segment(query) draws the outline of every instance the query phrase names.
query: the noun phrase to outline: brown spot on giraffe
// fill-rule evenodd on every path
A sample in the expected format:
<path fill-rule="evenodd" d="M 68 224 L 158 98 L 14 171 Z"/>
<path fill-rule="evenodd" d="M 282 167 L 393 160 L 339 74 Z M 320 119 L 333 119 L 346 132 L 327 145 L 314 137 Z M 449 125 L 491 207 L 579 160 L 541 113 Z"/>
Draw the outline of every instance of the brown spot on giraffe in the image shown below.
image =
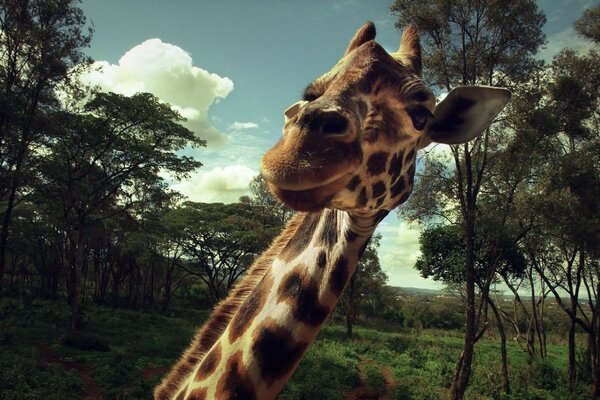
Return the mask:
<path fill-rule="evenodd" d="M 285 261 L 290 261 L 297 257 L 308 245 L 311 238 L 311 232 L 315 231 L 319 222 L 319 215 L 316 213 L 306 213 L 303 220 L 295 234 L 290 239 L 280 255 L 280 258 Z"/>
<path fill-rule="evenodd" d="M 386 185 L 383 181 L 379 181 L 372 185 L 372 197 L 374 198 L 378 198 L 385 194 L 386 189 L 387 189 Z"/>
<path fill-rule="evenodd" d="M 356 190 L 356 189 L 361 182 L 360 176 L 356 175 L 355 175 L 350 181 L 346 187 L 349 191 L 353 191 Z"/>
<path fill-rule="evenodd" d="M 382 174 L 385 170 L 387 160 L 388 156 L 388 153 L 384 151 L 380 151 L 375 153 L 370 156 L 367 162 L 367 169 L 369 174 L 375 176 Z"/>
<path fill-rule="evenodd" d="M 296 342 L 293 338 L 289 330 L 279 326 L 273 320 L 259 330 L 252 347 L 252 351 L 260 366 L 261 375 L 268 385 L 276 381 L 289 374 L 299 361 L 309 343 L 303 342 Z"/>
<path fill-rule="evenodd" d="M 390 164 L 388 171 L 388 175 L 390 176 L 390 182 L 395 183 L 399 176 L 400 176 L 402 167 L 402 159 L 403 155 L 400 151 L 399 153 L 394 153 L 391 159 Z"/>
<path fill-rule="evenodd" d="M 296 320 L 309 325 L 321 325 L 329 313 L 329 308 L 320 304 L 318 296 L 319 290 L 316 281 L 311 277 L 303 273 L 307 266 L 300 265 L 297 269 L 284 277 L 281 285 L 278 291 L 278 301 L 288 303 L 292 309 L 293 316 Z"/>
<path fill-rule="evenodd" d="M 188 397 L 189 400 L 206 400 L 207 398 L 207 390 L 206 388 L 202 388 L 200 389 L 194 389 L 190 394 Z"/>
<path fill-rule="evenodd" d="M 231 356 L 227 362 L 225 373 L 218 382 L 216 391 L 215 398 L 221 400 L 231 400 L 235 399 L 242 400 L 255 400 L 256 398 L 254 385 L 252 382 L 242 361 L 242 353 L 238 352 Z"/>
<path fill-rule="evenodd" d="M 333 293 L 339 296 L 344 288 L 349 278 L 348 261 L 344 256 L 340 256 L 335 263 L 332 268 L 330 275 L 330 288 Z"/>
<path fill-rule="evenodd" d="M 320 250 L 318 258 L 317 261 L 318 268 L 321 269 L 325 268 L 327 261 L 327 255 L 325 251 L 324 250 Z"/>
<path fill-rule="evenodd" d="M 322 217 L 321 231 L 320 240 L 321 244 L 328 246 L 332 246 L 338 240 L 337 223 L 337 213 L 331 212 Z"/>
<path fill-rule="evenodd" d="M 195 380 L 200 381 L 204 379 L 214 372 L 220 361 L 221 357 L 221 347 L 218 342 L 213 349 L 207 354 L 202 363 L 198 369 L 196 373 Z"/>

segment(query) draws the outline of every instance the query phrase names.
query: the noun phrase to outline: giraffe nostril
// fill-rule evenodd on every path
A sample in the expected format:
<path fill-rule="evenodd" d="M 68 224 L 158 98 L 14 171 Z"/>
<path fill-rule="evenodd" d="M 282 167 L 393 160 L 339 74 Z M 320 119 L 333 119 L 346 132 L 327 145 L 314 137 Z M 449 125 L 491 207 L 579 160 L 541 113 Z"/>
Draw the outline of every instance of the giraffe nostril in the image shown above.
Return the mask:
<path fill-rule="evenodd" d="M 324 120 L 321 127 L 321 132 L 325 134 L 340 134 L 345 133 L 348 125 L 348 120 L 344 116 L 337 112 L 328 112 L 324 114 Z"/>
<path fill-rule="evenodd" d="M 347 118 L 337 111 L 320 111 L 310 123 L 311 131 L 324 135 L 338 135 L 346 133 L 349 124 Z"/>

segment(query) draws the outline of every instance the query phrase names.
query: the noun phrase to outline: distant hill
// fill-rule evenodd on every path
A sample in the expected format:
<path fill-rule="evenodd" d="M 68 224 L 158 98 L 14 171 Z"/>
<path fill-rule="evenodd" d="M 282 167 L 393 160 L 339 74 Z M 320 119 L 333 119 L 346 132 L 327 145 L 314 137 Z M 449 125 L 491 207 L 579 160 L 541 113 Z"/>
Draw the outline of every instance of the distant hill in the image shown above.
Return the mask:
<path fill-rule="evenodd" d="M 419 296 L 428 297 L 437 296 L 442 294 L 442 290 L 428 289 L 408 287 L 402 287 L 390 286 L 398 295 L 405 296 Z"/>

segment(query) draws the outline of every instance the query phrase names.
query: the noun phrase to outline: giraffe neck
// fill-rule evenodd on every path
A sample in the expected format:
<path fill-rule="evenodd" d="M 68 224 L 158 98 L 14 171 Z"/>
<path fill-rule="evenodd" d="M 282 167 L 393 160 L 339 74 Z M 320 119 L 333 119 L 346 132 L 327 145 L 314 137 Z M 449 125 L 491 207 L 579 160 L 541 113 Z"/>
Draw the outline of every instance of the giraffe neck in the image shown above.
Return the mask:
<path fill-rule="evenodd" d="M 353 272 L 377 224 L 385 214 L 359 215 L 337 210 L 325 209 L 319 212 L 299 214 L 270 249 L 274 252 L 262 277 L 239 305 L 206 354 L 190 373 L 175 398 L 190 399 L 216 398 L 221 399 L 274 399 L 288 380 L 334 307 Z"/>

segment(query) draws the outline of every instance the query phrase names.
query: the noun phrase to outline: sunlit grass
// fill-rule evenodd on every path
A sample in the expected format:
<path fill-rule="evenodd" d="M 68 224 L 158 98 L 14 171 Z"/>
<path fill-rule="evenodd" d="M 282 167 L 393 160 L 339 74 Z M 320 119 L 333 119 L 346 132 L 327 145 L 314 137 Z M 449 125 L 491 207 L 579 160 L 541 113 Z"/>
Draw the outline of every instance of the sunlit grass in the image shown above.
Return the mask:
<path fill-rule="evenodd" d="M 152 389 L 161 379 L 160 373 L 147 377 L 142 376 L 145 369 L 162 366 L 163 374 L 186 347 L 194 333 L 208 315 L 208 310 L 179 310 L 164 314 L 91 306 L 86 309 L 87 324 L 83 338 L 74 338 L 79 348 L 65 345 L 67 334 L 68 308 L 61 302 L 37 301 L 26 303 L 17 299 L 1 299 L 0 307 L 0 372 L 12 380 L 0 382 L 0 399 L 15 399 L 39 398 L 58 399 L 76 398 L 82 389 L 82 383 L 76 375 L 55 365 L 45 365 L 32 343 L 44 343 L 60 359 L 83 361 L 92 366 L 95 380 L 106 398 L 150 399 Z M 447 397 L 455 365 L 464 344 L 460 331 L 424 330 L 419 333 L 399 327 L 395 330 L 387 326 L 385 332 L 355 326 L 352 340 L 346 337 L 345 327 L 327 323 L 279 398 L 283 400 L 302 399 L 341 399 L 348 391 L 362 385 L 358 365 L 362 360 L 370 360 L 364 367 L 362 383 L 381 392 L 384 386 L 383 367 L 389 370 L 396 384 L 392 399 L 443 399 Z M 499 340 L 494 336 L 486 336 L 477 343 L 473 374 L 467 394 L 467 399 L 552 399 L 552 393 L 563 393 L 569 398 L 566 388 L 567 347 L 549 343 L 547 360 L 542 363 L 531 361 L 514 340 L 508 342 L 509 368 L 514 397 L 503 396 Z M 19 398 L 14 395 L 16 389 L 25 394 Z"/>

